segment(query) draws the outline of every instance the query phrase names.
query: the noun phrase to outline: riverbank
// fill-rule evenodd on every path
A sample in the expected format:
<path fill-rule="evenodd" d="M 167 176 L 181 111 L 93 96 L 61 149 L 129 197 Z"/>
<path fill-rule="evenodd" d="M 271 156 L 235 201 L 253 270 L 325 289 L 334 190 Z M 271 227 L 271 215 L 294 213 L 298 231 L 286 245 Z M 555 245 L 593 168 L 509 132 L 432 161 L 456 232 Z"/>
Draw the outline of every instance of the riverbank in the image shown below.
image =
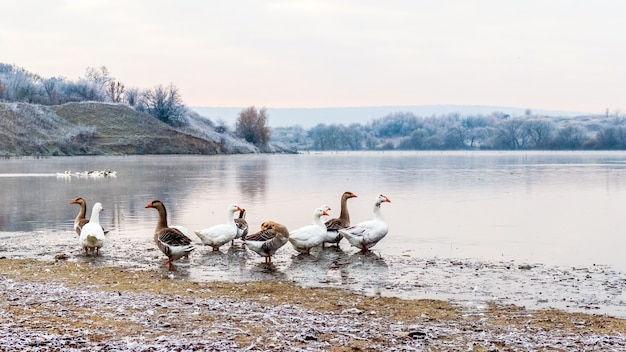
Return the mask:
<path fill-rule="evenodd" d="M 626 320 L 606 316 L 548 310 L 528 310 L 514 305 L 489 305 L 479 310 L 436 300 L 406 300 L 390 297 L 368 297 L 333 288 L 303 288 L 288 282 L 264 281 L 246 283 L 196 282 L 173 280 L 165 270 L 134 270 L 110 266 L 98 266 L 61 260 L 49 261 L 2 259 L 3 273 L 0 277 L 1 292 L 0 350 L 9 348 L 38 350 L 75 349 L 80 350 L 109 349 L 133 351 L 198 350 L 268 350 L 289 351 L 312 350 L 347 351 L 374 350 L 481 351 L 507 349 L 518 350 L 626 350 Z"/>

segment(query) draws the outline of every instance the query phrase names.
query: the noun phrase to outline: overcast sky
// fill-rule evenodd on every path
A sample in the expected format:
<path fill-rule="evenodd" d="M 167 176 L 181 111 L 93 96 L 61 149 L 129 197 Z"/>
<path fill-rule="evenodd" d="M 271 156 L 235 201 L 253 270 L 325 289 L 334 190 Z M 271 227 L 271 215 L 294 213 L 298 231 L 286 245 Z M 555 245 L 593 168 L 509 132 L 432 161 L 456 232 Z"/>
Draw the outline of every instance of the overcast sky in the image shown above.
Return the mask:
<path fill-rule="evenodd" d="M 191 0 L 168 1 L 76 0 L 22 0 L 5 2 L 0 9 L 0 62 L 17 65 L 45 77 L 60 76 L 74 80 L 84 75 L 87 67 L 106 66 L 114 77 L 128 86 L 146 88 L 173 83 L 178 88 L 187 106 L 326 107 L 453 104 L 458 105 L 487 105 L 602 113 L 605 109 L 626 111 L 626 1 L 525 0 L 521 1 L 483 0 L 420 1 L 416 0 L 284 1 L 241 0 L 217 1 Z"/>

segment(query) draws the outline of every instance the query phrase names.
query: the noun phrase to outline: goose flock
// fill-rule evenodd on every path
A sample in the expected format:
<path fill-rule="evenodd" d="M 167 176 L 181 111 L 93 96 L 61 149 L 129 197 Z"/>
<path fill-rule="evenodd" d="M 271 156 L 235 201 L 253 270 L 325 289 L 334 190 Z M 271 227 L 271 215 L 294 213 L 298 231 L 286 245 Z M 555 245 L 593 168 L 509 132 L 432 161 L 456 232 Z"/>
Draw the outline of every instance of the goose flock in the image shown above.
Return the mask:
<path fill-rule="evenodd" d="M 66 178 L 75 177 L 117 177 L 117 171 L 107 170 L 92 170 L 86 171 L 74 172 L 70 170 L 64 170 L 66 171 L 56 173 L 56 177 L 68 177 Z"/>
<path fill-rule="evenodd" d="M 358 196 L 351 192 L 343 192 L 340 203 L 341 208 L 339 217 L 330 219 L 325 222 L 321 221 L 323 216 L 329 216 L 330 207 L 323 205 L 312 212 L 312 223 L 290 231 L 285 225 L 269 220 L 262 223 L 260 231 L 250 234 L 245 215 L 245 210 L 236 204 L 231 204 L 226 208 L 226 222 L 193 232 L 205 246 L 211 246 L 213 251 L 218 251 L 220 247 L 228 243 L 234 244 L 235 239 L 240 239 L 247 248 L 265 258 L 265 262 L 270 263 L 274 254 L 289 241 L 298 253 L 309 254 L 312 248 L 329 245 L 337 245 L 344 238 L 353 246 L 364 252 L 368 251 L 388 234 L 388 226 L 381 213 L 381 204 L 391 201 L 383 194 L 376 197 L 373 208 L 374 218 L 351 225 L 347 204 L 348 200 Z M 168 226 L 166 207 L 161 200 L 153 200 L 144 207 L 153 208 L 159 213 L 154 234 L 155 245 L 168 257 L 166 263 L 173 271 L 173 262 L 190 254 L 195 248 L 188 229 L 179 225 Z M 95 203 L 92 209 L 91 218 L 86 218 L 86 201 L 82 198 L 76 198 L 69 203 L 80 205 L 80 210 L 74 221 L 74 228 L 79 237 L 79 243 L 87 256 L 90 252 L 99 255 L 100 249 L 105 245 L 107 231 L 100 225 L 99 214 L 104 209 L 101 203 Z M 234 216 L 239 211 L 239 217 Z"/>

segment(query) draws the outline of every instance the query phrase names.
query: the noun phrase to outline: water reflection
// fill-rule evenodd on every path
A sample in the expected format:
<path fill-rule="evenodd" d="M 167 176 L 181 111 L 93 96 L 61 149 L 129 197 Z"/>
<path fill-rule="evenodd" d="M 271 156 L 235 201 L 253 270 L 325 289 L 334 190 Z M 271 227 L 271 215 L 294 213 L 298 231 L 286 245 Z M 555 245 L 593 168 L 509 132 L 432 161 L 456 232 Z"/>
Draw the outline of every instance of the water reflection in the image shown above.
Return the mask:
<path fill-rule="evenodd" d="M 274 280 L 285 281 L 289 279 L 287 275 L 274 263 L 259 262 L 249 267 L 249 274 L 246 278 L 253 280 Z"/>
<path fill-rule="evenodd" d="M 162 279 L 170 279 L 185 280 L 191 277 L 192 268 L 189 262 L 185 262 L 184 260 L 180 260 L 175 262 L 175 263 L 170 270 L 169 265 L 163 265 L 157 270 L 158 276 Z"/>
<path fill-rule="evenodd" d="M 311 210 L 322 204 L 334 204 L 344 191 L 351 190 L 360 196 L 348 204 L 353 223 L 371 219 L 372 198 L 383 192 L 394 201 L 382 211 L 390 227 L 390 234 L 374 248 L 384 256 L 409 254 L 418 257 L 442 257 L 511 260 L 571 265 L 604 264 L 626 270 L 626 259 L 619 250 L 623 245 L 620 222 L 625 198 L 626 153 L 463 152 L 398 153 L 340 153 L 293 155 L 78 157 L 74 158 L 6 159 L 0 160 L 0 229 L 12 240 L 21 233 L 45 233 L 34 253 L 50 253 L 64 250 L 64 246 L 45 237 L 52 233 L 69 236 L 78 209 L 69 203 L 72 198 L 84 197 L 91 206 L 98 200 L 105 206 L 100 222 L 110 231 L 110 241 L 104 249 L 123 253 L 130 245 L 151 248 L 156 215 L 145 209 L 145 204 L 155 199 L 163 200 L 168 208 L 168 223 L 185 226 L 192 232 L 224 221 L 224 207 L 235 202 L 246 209 L 250 229 L 258 229 L 262 222 L 272 218 L 292 229 L 311 222 Z M 315 252 L 313 258 L 291 258 L 291 248 L 281 249 L 275 259 L 275 271 L 300 277 L 309 269 L 313 278 L 310 282 L 341 282 L 340 266 L 355 250 L 344 245 L 343 252 L 329 249 Z M 223 251 L 224 259 L 198 245 L 191 263 L 198 266 L 203 278 L 211 276 L 233 280 L 248 276 L 251 266 L 262 260 L 244 250 Z M 101 170 L 117 170 L 117 178 L 57 178 L 56 173 L 65 170 Z M 114 255 L 116 263 L 145 265 L 151 259 L 134 253 L 124 257 Z M 29 237 L 24 242 L 1 244 L 17 253 L 29 253 Z M 72 249 L 77 241 L 73 237 L 67 246 Z M 354 269 L 383 262 L 363 263 Z M 588 241 L 588 233 L 594 233 L 594 241 Z M 333 209 L 331 216 L 337 216 L 340 209 Z M 232 270 L 227 275 L 219 270 Z"/>
<path fill-rule="evenodd" d="M 268 160 L 263 157 L 257 159 L 247 160 L 238 164 L 236 176 L 239 189 L 242 195 L 242 201 L 247 202 L 261 198 L 264 198 L 266 190 L 268 173 Z"/>
<path fill-rule="evenodd" d="M 380 295 L 383 290 L 388 283 L 389 273 L 388 265 L 384 259 L 374 252 L 370 251 L 365 253 L 358 252 L 349 256 L 347 261 L 342 268 L 342 279 L 346 281 L 342 283 L 350 285 L 355 290 L 371 295 Z"/>
<path fill-rule="evenodd" d="M 325 278 L 327 269 L 318 262 L 318 258 L 312 254 L 300 253 L 296 255 L 292 255 L 291 259 L 291 263 L 286 271 L 291 279 L 300 283 L 305 286 L 318 286 L 323 280 Z"/>

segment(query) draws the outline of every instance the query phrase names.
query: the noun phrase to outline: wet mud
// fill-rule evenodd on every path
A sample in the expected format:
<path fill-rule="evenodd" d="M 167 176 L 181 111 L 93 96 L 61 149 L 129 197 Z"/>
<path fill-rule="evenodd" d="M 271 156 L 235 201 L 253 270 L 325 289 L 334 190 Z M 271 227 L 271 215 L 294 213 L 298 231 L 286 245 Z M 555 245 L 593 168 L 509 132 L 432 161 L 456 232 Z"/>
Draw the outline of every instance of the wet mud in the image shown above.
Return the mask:
<path fill-rule="evenodd" d="M 23 259 L 53 260 L 56 255 L 65 255 L 68 261 L 99 266 L 117 266 L 132 269 L 146 269 L 157 270 L 163 278 L 196 282 L 230 282 L 285 281 L 303 287 L 321 287 L 340 288 L 368 296 L 395 297 L 406 299 L 438 299 L 453 302 L 479 311 L 491 304 L 512 304 L 529 309 L 543 309 L 552 308 L 570 312 L 582 312 L 626 318 L 626 274 L 606 266 L 594 265 L 587 267 L 561 267 L 547 266 L 540 263 L 488 262 L 471 259 L 436 258 L 414 258 L 407 255 L 395 256 L 381 254 L 375 246 L 374 251 L 364 254 L 346 245 L 315 249 L 311 255 L 299 254 L 287 244 L 276 253 L 271 263 L 265 263 L 263 258 L 248 249 L 239 241 L 224 246 L 217 252 L 199 243 L 189 258 L 175 262 L 175 271 L 170 271 L 163 265 L 165 258 L 150 239 L 118 238 L 107 243 L 98 257 L 84 255 L 74 234 L 65 232 L 45 233 L 0 233 L 0 257 Z"/>

